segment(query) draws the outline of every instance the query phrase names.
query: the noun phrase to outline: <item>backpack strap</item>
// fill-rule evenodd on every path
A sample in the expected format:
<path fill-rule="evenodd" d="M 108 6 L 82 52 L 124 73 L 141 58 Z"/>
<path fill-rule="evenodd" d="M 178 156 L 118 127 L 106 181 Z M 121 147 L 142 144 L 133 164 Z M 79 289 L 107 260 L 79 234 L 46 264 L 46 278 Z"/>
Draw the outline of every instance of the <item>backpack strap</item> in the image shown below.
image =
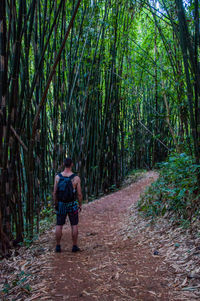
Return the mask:
<path fill-rule="evenodd" d="M 73 175 L 69 176 L 70 180 L 71 180 L 77 175 L 75 174 L 71 174 Z"/>
<path fill-rule="evenodd" d="M 69 177 L 71 181 L 72 181 L 75 176 L 78 176 L 75 174 L 73 174 Z M 76 197 L 76 188 L 73 187 L 74 196 Z"/>

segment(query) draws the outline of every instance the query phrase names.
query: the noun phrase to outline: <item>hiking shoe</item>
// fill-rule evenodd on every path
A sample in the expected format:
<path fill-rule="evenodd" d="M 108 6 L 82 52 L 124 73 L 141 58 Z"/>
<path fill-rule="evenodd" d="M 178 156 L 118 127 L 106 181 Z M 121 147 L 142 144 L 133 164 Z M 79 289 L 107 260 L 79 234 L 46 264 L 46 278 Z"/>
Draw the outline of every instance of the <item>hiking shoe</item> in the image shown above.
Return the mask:
<path fill-rule="evenodd" d="M 80 251 L 80 248 L 78 246 L 74 245 L 72 248 L 72 252 L 76 252 Z"/>
<path fill-rule="evenodd" d="M 59 253 L 61 252 L 61 246 L 60 245 L 56 245 L 56 247 L 55 251 Z"/>

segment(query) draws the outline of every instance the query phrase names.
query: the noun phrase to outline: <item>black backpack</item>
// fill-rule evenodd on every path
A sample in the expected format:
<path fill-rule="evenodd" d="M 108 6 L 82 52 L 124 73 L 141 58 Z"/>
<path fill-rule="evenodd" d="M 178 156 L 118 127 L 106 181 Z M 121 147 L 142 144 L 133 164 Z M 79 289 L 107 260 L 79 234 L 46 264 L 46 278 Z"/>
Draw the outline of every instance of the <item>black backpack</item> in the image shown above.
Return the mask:
<path fill-rule="evenodd" d="M 57 189 L 56 193 L 58 201 L 65 202 L 70 202 L 75 201 L 76 197 L 76 191 L 73 187 L 72 181 L 71 180 L 77 175 L 73 174 L 69 177 L 64 177 L 61 173 L 57 175 L 60 177 L 57 187 Z"/>

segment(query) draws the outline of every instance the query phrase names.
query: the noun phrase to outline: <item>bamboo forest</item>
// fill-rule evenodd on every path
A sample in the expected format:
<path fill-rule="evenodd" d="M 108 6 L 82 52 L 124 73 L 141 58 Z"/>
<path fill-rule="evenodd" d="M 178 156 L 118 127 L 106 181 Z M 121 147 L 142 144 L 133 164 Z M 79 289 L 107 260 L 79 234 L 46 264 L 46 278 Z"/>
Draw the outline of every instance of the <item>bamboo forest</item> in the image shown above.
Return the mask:
<path fill-rule="evenodd" d="M 2 277 L 0 276 L 0 300 L 106 300 L 116 301 L 131 300 L 200 300 L 200 271 L 199 267 L 200 241 L 200 26 L 200 4 L 198 0 L 0 0 L 0 250 Z M 78 191 L 80 206 L 83 197 L 83 209 L 79 208 L 80 228 L 80 247 L 82 252 L 76 254 L 66 251 L 57 254 L 54 231 L 56 216 L 53 193 L 56 175 L 67 169 L 66 158 L 71 158 L 73 162 L 73 171 L 81 185 Z M 61 245 L 62 250 L 71 248 L 71 233 L 66 220 Z M 36 274 L 30 268 L 45 266 L 47 257 L 52 279 L 47 279 L 42 270 Z M 64 264 L 67 289 L 56 276 L 56 270 L 62 271 Z M 80 274 L 70 270 L 70 262 L 75 262 L 83 278 L 75 280 Z M 146 270 L 148 283 L 141 285 Z M 70 220 L 74 242 L 74 223 Z M 159 270 L 164 261 L 167 265 Z M 123 267 L 127 259 L 127 268 Z"/>

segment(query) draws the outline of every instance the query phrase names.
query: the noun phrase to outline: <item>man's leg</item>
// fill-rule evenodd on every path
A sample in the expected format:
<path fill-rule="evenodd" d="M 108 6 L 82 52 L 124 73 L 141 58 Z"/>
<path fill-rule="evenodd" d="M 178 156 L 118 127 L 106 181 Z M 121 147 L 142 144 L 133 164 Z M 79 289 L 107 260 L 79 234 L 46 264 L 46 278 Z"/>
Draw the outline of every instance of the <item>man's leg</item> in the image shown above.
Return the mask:
<path fill-rule="evenodd" d="M 63 207 L 63 206 L 62 202 L 57 203 L 59 204 L 58 213 L 57 211 L 56 217 L 57 221 L 56 222 L 56 252 L 61 252 L 61 248 L 60 243 L 62 235 L 62 230 L 63 226 L 65 223 L 67 213 L 65 211 Z M 61 211 L 62 213 L 59 212 Z"/>
<path fill-rule="evenodd" d="M 56 225 L 56 241 L 57 245 L 60 245 L 60 243 L 62 235 L 62 230 L 63 226 L 61 225 Z"/>
<path fill-rule="evenodd" d="M 78 235 L 78 220 L 79 222 L 78 215 L 78 211 L 74 212 L 73 212 L 69 214 L 70 223 L 71 223 L 72 239 L 73 244 L 72 251 L 73 252 L 75 252 L 80 251 L 80 250 L 77 245 Z"/>
<path fill-rule="evenodd" d="M 73 246 L 77 246 L 78 234 L 78 225 L 73 225 L 71 226 L 72 228 L 72 236 Z"/>

